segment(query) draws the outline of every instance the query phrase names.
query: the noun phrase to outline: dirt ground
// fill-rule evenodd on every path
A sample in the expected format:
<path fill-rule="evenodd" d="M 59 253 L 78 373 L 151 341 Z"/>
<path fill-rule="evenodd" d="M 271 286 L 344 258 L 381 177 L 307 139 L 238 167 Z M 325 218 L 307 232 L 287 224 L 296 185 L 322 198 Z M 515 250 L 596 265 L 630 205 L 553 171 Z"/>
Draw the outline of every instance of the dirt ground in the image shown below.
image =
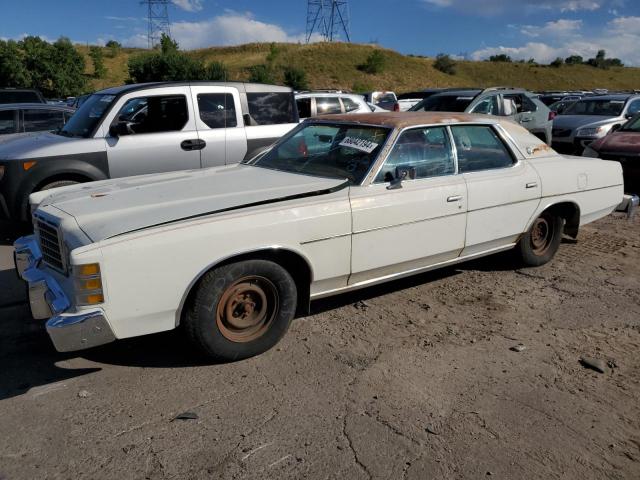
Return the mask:
<path fill-rule="evenodd" d="M 315 303 L 313 316 L 295 320 L 289 333 L 275 349 L 252 360 L 211 366 L 196 359 L 178 332 L 124 341 L 88 351 L 62 355 L 54 351 L 41 322 L 32 320 L 11 264 L 10 233 L 1 236 L 0 261 L 0 479 L 263 479 L 267 478 L 356 479 L 467 479 L 487 477 L 509 479 L 639 479 L 640 471 L 640 215 L 631 223 L 614 215 L 582 229 L 578 242 L 564 241 L 554 262 L 537 269 L 515 269 L 506 254 Z M 608 361 L 604 375 L 585 368 L 578 362 L 583 355 Z M 173 420 L 186 411 L 197 415 L 195 419 Z M 519 352 L 510 349 L 520 343 L 526 348 Z"/>

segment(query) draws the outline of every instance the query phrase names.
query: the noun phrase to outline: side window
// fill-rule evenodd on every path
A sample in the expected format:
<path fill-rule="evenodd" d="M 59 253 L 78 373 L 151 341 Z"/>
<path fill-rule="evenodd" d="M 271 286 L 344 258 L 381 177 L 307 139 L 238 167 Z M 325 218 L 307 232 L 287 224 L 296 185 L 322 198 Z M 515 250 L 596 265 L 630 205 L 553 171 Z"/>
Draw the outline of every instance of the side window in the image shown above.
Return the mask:
<path fill-rule="evenodd" d="M 259 93 L 247 93 L 247 97 L 249 112 L 251 119 L 251 125 L 267 125 L 293 123 L 297 122 L 294 107 L 294 96 L 289 92 L 261 92 Z"/>
<path fill-rule="evenodd" d="M 397 167 L 413 167 L 416 171 L 416 178 L 426 178 L 454 174 L 455 170 L 454 160 L 448 135 L 444 127 L 428 127 L 409 130 L 402 133 L 386 160 L 382 168 L 376 177 L 375 182 L 377 183 L 390 181 L 394 179 Z"/>
<path fill-rule="evenodd" d="M 342 100 L 345 110 L 345 112 L 351 112 L 359 109 L 359 104 L 350 98 L 346 97 L 343 97 Z"/>
<path fill-rule="evenodd" d="M 198 94 L 197 97 L 199 113 L 201 119 L 208 127 L 213 129 L 222 128 L 229 128 L 237 126 L 237 121 L 235 105 L 233 95 L 228 93 L 214 93 L 210 94 Z"/>
<path fill-rule="evenodd" d="M 16 110 L 2 110 L 0 113 L 0 134 L 9 134 L 17 132 Z"/>
<path fill-rule="evenodd" d="M 495 95 L 493 95 L 487 98 L 486 98 L 479 103 L 472 109 L 470 113 L 486 114 L 491 115 L 499 115 L 498 101 L 498 97 Z"/>
<path fill-rule="evenodd" d="M 307 118 L 311 117 L 311 98 L 300 98 L 296 100 L 299 116 L 301 118 Z"/>
<path fill-rule="evenodd" d="M 121 109 L 112 124 L 124 123 L 130 134 L 156 133 L 182 130 L 188 120 L 188 110 L 185 95 L 168 95 L 166 96 L 159 96 L 139 97 L 128 100 Z"/>
<path fill-rule="evenodd" d="M 523 95 L 522 98 L 523 111 L 526 112 L 536 112 L 537 110 L 537 106 L 535 102 L 532 99 L 525 95 Z"/>
<path fill-rule="evenodd" d="M 632 115 L 634 115 L 640 112 L 640 100 L 636 100 L 631 102 L 628 108 L 627 113 L 627 114 Z"/>
<path fill-rule="evenodd" d="M 316 97 L 316 107 L 318 115 L 332 114 L 341 113 L 342 109 L 338 98 L 336 97 Z"/>
<path fill-rule="evenodd" d="M 39 109 L 23 110 L 24 132 L 30 132 L 54 130 L 60 127 L 64 126 L 63 112 L 59 111 Z"/>
<path fill-rule="evenodd" d="M 476 125 L 469 125 L 465 126 L 451 126 L 456 147 L 458 160 L 458 168 L 460 173 L 510 167 L 514 163 L 514 159 L 502 141 L 490 126 Z"/>

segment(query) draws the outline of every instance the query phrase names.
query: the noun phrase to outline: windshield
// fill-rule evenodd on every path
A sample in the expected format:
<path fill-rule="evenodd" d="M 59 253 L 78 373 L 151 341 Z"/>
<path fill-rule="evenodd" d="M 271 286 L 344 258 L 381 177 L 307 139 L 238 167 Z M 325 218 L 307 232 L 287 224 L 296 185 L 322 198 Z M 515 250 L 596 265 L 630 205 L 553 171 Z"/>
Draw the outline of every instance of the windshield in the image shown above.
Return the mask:
<path fill-rule="evenodd" d="M 633 118 L 623 126 L 620 130 L 622 131 L 626 131 L 639 132 L 640 134 L 640 115 L 638 115 L 634 118 Z"/>
<path fill-rule="evenodd" d="M 267 153 L 246 163 L 261 167 L 300 174 L 348 180 L 352 184 L 360 184 L 375 161 L 390 132 L 388 128 L 368 126 L 343 124 L 328 124 L 306 123 L 296 128 L 280 141 Z"/>
<path fill-rule="evenodd" d="M 607 116 L 619 116 L 623 109 L 625 103 L 624 100 L 608 100 L 603 99 L 599 100 L 584 100 L 575 102 L 564 111 L 564 115 L 584 115 Z"/>
<path fill-rule="evenodd" d="M 436 95 L 427 98 L 417 104 L 410 109 L 410 111 L 437 111 L 460 112 L 464 112 L 473 100 L 474 96 L 442 95 Z"/>
<path fill-rule="evenodd" d="M 116 97 L 115 95 L 95 94 L 88 97 L 81 106 L 71 117 L 62 129 L 56 133 L 64 136 L 88 138 L 93 132 Z"/>

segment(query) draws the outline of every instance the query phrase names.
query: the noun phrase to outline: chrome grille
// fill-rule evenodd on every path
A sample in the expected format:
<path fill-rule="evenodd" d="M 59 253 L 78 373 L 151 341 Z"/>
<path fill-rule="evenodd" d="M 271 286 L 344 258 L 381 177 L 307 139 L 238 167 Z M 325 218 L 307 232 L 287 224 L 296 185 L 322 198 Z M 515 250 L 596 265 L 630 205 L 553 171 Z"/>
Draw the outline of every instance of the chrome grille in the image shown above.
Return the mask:
<path fill-rule="evenodd" d="M 35 225 L 43 260 L 49 266 L 59 271 L 64 273 L 65 269 L 65 265 L 61 248 L 62 244 L 57 228 L 44 220 L 36 218 Z"/>

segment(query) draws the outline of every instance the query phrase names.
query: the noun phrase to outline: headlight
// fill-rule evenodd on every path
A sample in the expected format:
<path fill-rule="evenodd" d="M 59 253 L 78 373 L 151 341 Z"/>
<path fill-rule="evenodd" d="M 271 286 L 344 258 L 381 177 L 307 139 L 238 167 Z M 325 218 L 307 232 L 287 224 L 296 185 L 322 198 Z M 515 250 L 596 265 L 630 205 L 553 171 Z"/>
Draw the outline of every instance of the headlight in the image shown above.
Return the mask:
<path fill-rule="evenodd" d="M 583 151 L 582 156 L 586 157 L 597 158 L 599 157 L 599 153 L 591 147 L 587 146 Z"/>
<path fill-rule="evenodd" d="M 101 277 L 100 266 L 97 262 L 91 264 L 75 265 L 73 268 L 73 273 L 76 295 L 76 306 L 96 305 L 104 302 L 104 298 Z"/>
<path fill-rule="evenodd" d="M 604 136 L 610 127 L 606 126 L 600 126 L 598 127 L 591 127 L 578 129 L 576 135 L 579 137 L 597 137 Z"/>

